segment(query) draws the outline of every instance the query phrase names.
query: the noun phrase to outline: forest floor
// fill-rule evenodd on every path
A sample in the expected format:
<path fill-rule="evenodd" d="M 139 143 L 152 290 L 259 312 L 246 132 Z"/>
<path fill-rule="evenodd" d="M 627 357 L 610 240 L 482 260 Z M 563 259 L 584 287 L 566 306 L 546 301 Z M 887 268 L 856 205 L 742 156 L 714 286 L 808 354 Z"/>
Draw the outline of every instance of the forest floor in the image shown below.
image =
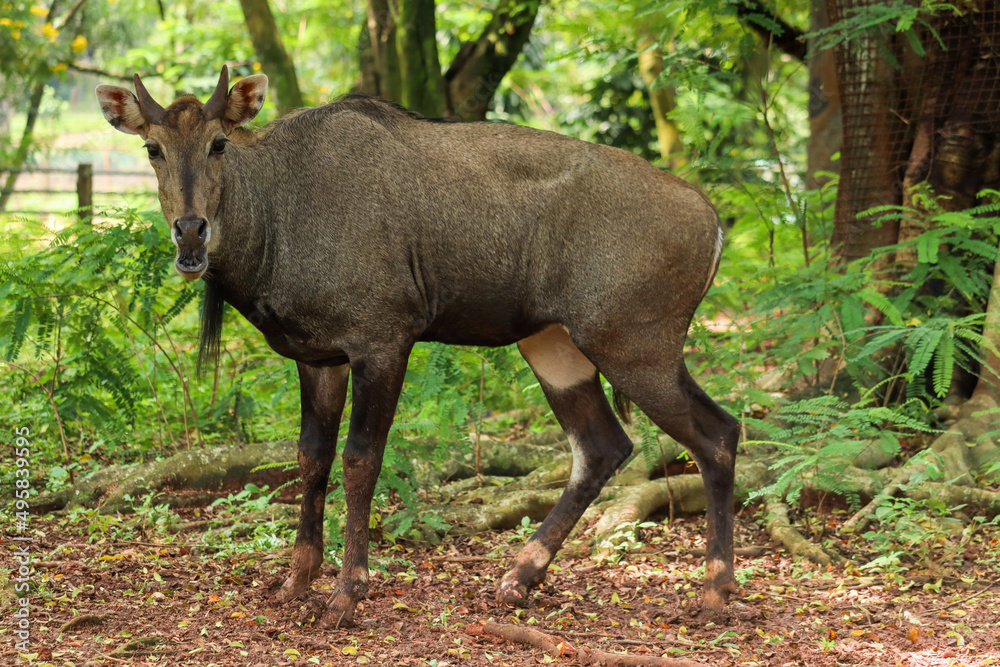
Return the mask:
<path fill-rule="evenodd" d="M 18 659 L 8 622 L 12 580 L 2 582 L 4 619 L 0 626 L 0 665 L 89 667 L 128 664 L 245 666 L 332 665 L 523 666 L 541 664 L 581 665 L 575 647 L 636 656 L 666 656 L 711 665 L 772 666 L 1000 666 L 1000 583 L 997 576 L 1000 547 L 997 532 L 969 542 L 957 561 L 935 571 L 935 563 L 886 575 L 794 561 L 771 543 L 747 508 L 737 516 L 737 546 L 760 545 L 757 557 L 736 559 L 740 586 L 726 617 L 708 621 L 698 617 L 703 518 L 681 518 L 644 527 L 619 562 L 596 563 L 587 559 L 557 560 L 526 610 L 497 605 L 492 590 L 529 532 L 524 528 L 472 538 L 446 538 L 441 545 L 416 547 L 382 544 L 375 551 L 370 599 L 362 603 L 353 629 L 321 629 L 315 621 L 337 573 L 335 565 L 326 566 L 307 601 L 278 607 L 270 599 L 287 570 L 288 557 L 265 551 L 209 553 L 189 535 L 131 541 L 63 517 L 32 517 L 30 616 L 30 652 Z M 560 656 L 490 634 L 490 622 L 530 628 L 555 636 Z M 19 544 L 2 535 L 5 561 Z"/>

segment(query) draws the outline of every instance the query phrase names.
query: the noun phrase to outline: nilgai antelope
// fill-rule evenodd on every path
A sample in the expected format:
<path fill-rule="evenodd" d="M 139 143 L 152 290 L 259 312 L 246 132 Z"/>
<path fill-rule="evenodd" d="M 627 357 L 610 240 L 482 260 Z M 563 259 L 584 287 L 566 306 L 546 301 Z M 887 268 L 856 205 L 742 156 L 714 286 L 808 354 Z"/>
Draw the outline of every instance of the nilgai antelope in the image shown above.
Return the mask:
<path fill-rule="evenodd" d="M 599 373 L 689 451 L 701 469 L 707 491 L 707 557 L 703 607 L 718 612 L 737 587 L 733 570 L 733 491 L 738 422 L 713 402 L 689 375 L 682 356 L 688 326 L 717 269 L 721 248 L 720 225 L 710 201 L 692 186 L 625 151 L 516 125 L 432 120 L 382 100 L 361 96 L 291 113 L 260 129 L 242 128 L 261 110 L 268 78 L 253 74 L 230 86 L 224 67 L 216 90 L 205 104 L 187 95 L 162 108 L 134 76 L 135 94 L 119 86 L 101 85 L 95 90 L 105 117 L 117 130 L 141 136 L 158 180 L 158 197 L 176 247 L 175 268 L 186 280 L 205 280 L 201 352 L 217 351 L 224 303 L 229 303 L 260 330 L 274 351 L 297 362 L 301 391 L 301 431 L 298 447 L 304 495 L 290 571 L 276 597 L 283 602 L 302 596 L 321 569 L 324 500 L 350 373 L 353 404 L 342 463 L 347 508 L 343 565 L 323 622 L 347 626 L 368 588 L 369 509 L 411 349 L 418 340 L 487 347 L 517 343 L 572 445 L 572 473 L 564 493 L 498 585 L 496 600 L 523 606 L 577 520 L 633 448 L 602 391 Z"/>

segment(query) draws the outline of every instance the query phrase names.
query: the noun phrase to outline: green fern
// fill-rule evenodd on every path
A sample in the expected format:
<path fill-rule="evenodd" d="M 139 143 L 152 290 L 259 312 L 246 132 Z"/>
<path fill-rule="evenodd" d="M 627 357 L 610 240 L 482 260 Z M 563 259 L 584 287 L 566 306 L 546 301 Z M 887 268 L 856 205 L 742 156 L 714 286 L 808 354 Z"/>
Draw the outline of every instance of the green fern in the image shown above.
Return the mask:
<path fill-rule="evenodd" d="M 641 414 L 636 423 L 640 436 L 640 451 L 644 459 L 647 470 L 653 470 L 657 463 L 661 455 L 661 445 L 653 424 L 645 414 Z"/>

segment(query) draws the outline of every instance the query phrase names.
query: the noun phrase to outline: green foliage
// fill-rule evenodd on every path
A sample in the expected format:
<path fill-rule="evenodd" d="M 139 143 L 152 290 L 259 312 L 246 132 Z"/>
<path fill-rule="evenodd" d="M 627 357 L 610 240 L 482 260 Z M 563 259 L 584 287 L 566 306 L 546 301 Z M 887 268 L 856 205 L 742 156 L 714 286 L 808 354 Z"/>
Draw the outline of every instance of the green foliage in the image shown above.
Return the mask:
<path fill-rule="evenodd" d="M 158 313 L 174 318 L 177 304 L 192 300 L 185 290 L 166 296 L 159 292 L 169 269 L 161 260 L 162 242 L 157 227 L 133 211 L 122 211 L 120 222 L 100 229 L 82 225 L 69 227 L 38 245 L 38 240 L 26 234 L 9 238 L 0 279 L 0 292 L 4 299 L 0 314 L 0 345 L 6 362 L 2 380 L 12 399 L 0 417 L 6 424 L 25 423 L 40 418 L 35 433 L 57 426 L 48 405 L 39 405 L 31 399 L 48 394 L 53 400 L 64 428 L 78 443 L 75 454 L 89 454 L 107 442 L 120 443 L 136 432 L 139 414 L 152 408 L 150 399 L 187 382 L 175 351 L 171 354 L 161 328 L 166 322 Z M 149 366 L 157 355 L 167 357 L 155 379 Z M 157 446 L 147 440 L 136 444 L 138 452 Z M 164 365 L 175 369 L 174 377 L 161 371 Z M 174 407 L 159 401 L 161 413 Z M 153 358 L 142 355 L 141 349 L 152 350 Z M 143 397 L 143 389 L 160 391 Z M 80 462 L 63 461 L 71 467 Z"/>
<path fill-rule="evenodd" d="M 212 502 L 211 507 L 216 508 L 221 506 L 224 512 L 234 515 L 238 515 L 266 510 L 280 490 L 270 491 L 267 486 L 262 488 L 249 482 L 242 490 L 234 494 L 230 493 L 225 498 L 221 497 Z"/>
<path fill-rule="evenodd" d="M 21 2 L 0 4 L 0 166 L 9 165 L 20 150 L 30 160 L 33 151 L 40 147 L 31 136 L 23 148 L 7 129 L 7 114 L 13 111 L 28 112 L 30 105 L 28 92 L 41 85 L 45 95 L 39 108 L 43 116 L 58 110 L 59 106 L 52 98 L 65 100 L 70 97 L 69 70 L 92 58 L 106 59 L 112 53 L 142 37 L 152 26 L 148 10 L 155 3 L 144 1 L 118 4 L 109 2 L 71 3 L 51 2 L 41 3 Z"/>
<path fill-rule="evenodd" d="M 414 481 L 413 458 L 429 461 L 433 469 L 459 456 L 474 446 L 477 434 L 504 436 L 504 423 L 483 424 L 487 414 L 503 413 L 527 407 L 535 423 L 548 414 L 541 391 L 531 371 L 513 346 L 505 348 L 472 348 L 426 344 L 418 344 L 412 352 L 394 425 L 390 431 L 381 481 L 389 485 L 408 506 L 415 498 L 411 492 L 404 491 L 393 477 Z"/>
<path fill-rule="evenodd" d="M 926 53 L 920 38 L 919 29 L 924 29 L 936 39 L 941 40 L 929 19 L 935 15 L 944 13 L 961 15 L 960 3 L 949 3 L 932 0 L 921 0 L 920 4 L 905 0 L 894 0 L 890 2 L 874 3 L 848 9 L 844 19 L 814 33 L 819 40 L 819 48 L 832 48 L 843 44 L 852 45 L 867 37 L 875 40 L 875 44 L 884 44 L 885 29 L 890 28 L 895 32 L 904 34 L 916 54 L 923 57 Z M 899 65 L 889 49 L 881 51 L 893 65 Z"/>
<path fill-rule="evenodd" d="M 956 556 L 956 544 L 950 541 L 957 527 L 951 523 L 954 512 L 959 511 L 961 507 L 950 507 L 939 499 L 916 500 L 904 497 L 885 498 L 876 508 L 873 516 L 878 528 L 866 532 L 864 536 L 879 555 L 859 568 L 886 573 L 900 573 L 914 563 L 928 562 L 936 551 L 936 560 L 946 562 Z M 963 532 L 965 528 L 959 525 L 958 532 Z M 950 547 L 941 552 L 941 547 Z"/>
<path fill-rule="evenodd" d="M 534 534 L 538 526 L 533 526 L 530 516 L 523 516 L 520 521 L 519 524 L 512 533 L 508 535 L 508 540 L 512 542 L 523 543 L 527 542 Z"/>
<path fill-rule="evenodd" d="M 648 160 L 659 159 L 659 150 L 656 142 L 655 121 L 649 106 L 646 88 L 636 69 L 634 55 L 626 52 L 619 54 L 611 71 L 604 77 L 593 81 L 585 92 L 587 99 L 585 103 L 568 109 L 559 120 L 565 131 L 587 140 L 628 150 Z"/>
<path fill-rule="evenodd" d="M 659 460 L 662 453 L 662 446 L 658 437 L 656 427 L 646 415 L 642 414 L 636 422 L 637 429 L 640 436 L 639 449 L 648 470 L 653 470 Z"/>
<path fill-rule="evenodd" d="M 252 339 L 249 343 L 227 351 L 215 377 L 199 382 L 192 374 L 197 333 L 196 305 L 202 285 L 185 283 L 172 274 L 170 244 L 158 214 L 143 214 L 128 209 L 112 212 L 113 220 L 99 226 L 73 224 L 54 235 L 27 222 L 11 228 L 0 267 L 0 352 L 0 380 L 6 399 L 0 406 L 0 422 L 5 439 L 15 426 L 28 426 L 38 438 L 34 459 L 40 466 L 57 462 L 66 473 L 86 471 L 97 462 L 132 461 L 165 454 L 203 442 L 250 436 L 273 439 L 293 437 L 297 429 L 297 391 L 286 391 L 295 374 L 294 365 L 263 354 L 264 345 L 248 332 L 249 325 L 237 323 L 227 333 Z M 65 475 L 55 475 L 49 483 L 65 481 Z"/>
<path fill-rule="evenodd" d="M 636 521 L 624 523 L 618 526 L 613 533 L 598 545 L 599 549 L 608 554 L 605 558 L 612 563 L 618 563 L 629 554 L 643 548 L 645 544 L 642 540 L 640 534 L 642 530 L 656 527 L 657 523 L 649 521 Z"/>
<path fill-rule="evenodd" d="M 67 519 L 70 524 L 87 524 L 88 542 L 95 543 L 117 542 L 133 539 L 135 535 L 132 529 L 120 515 L 103 514 L 97 509 L 89 509 L 75 506 L 70 512 Z"/>
<path fill-rule="evenodd" d="M 924 409 L 918 401 L 911 401 L 899 406 L 887 407 L 874 404 L 873 392 L 858 402 L 850 405 L 836 396 L 824 396 L 787 403 L 776 409 L 768 420 L 746 419 L 747 423 L 760 429 L 769 439 L 765 441 L 752 441 L 745 443 L 749 448 L 767 444 L 776 447 L 780 455 L 771 468 L 781 471 L 774 484 L 751 492 L 751 498 L 766 496 L 786 496 L 790 502 L 796 502 L 807 481 L 839 493 L 843 473 L 862 450 L 875 443 L 892 456 L 900 452 L 902 439 L 911 433 L 934 432 L 920 417 Z"/>
<path fill-rule="evenodd" d="M 891 456 L 899 454 L 901 441 L 933 432 L 931 409 L 951 392 L 957 368 L 974 375 L 985 351 L 996 352 L 994 342 L 983 336 L 984 308 L 997 251 L 1000 203 L 995 192 L 982 193 L 986 203 L 968 211 L 947 212 L 923 189 L 914 193 L 914 207 L 882 207 L 874 212 L 884 219 L 905 220 L 926 231 L 900 244 L 877 250 L 870 259 L 845 266 L 832 266 L 822 253 L 808 267 L 780 268 L 758 274 L 754 326 L 739 329 L 742 363 L 774 364 L 787 383 L 815 383 L 825 363 L 830 368 L 843 366 L 843 376 L 851 378 L 857 399 L 841 399 L 836 370 L 827 385 L 815 389 L 825 394 L 788 403 L 751 388 L 743 392 L 744 411 L 751 401 L 775 408 L 766 420 L 745 420 L 765 433 L 767 442 L 748 443 L 749 448 L 776 447 L 781 455 L 773 466 L 781 472 L 773 485 L 755 492 L 753 496 L 784 495 L 794 502 L 807 482 L 837 490 L 839 477 L 861 451 L 875 443 Z M 887 263 L 894 259 L 909 262 L 899 268 Z"/>

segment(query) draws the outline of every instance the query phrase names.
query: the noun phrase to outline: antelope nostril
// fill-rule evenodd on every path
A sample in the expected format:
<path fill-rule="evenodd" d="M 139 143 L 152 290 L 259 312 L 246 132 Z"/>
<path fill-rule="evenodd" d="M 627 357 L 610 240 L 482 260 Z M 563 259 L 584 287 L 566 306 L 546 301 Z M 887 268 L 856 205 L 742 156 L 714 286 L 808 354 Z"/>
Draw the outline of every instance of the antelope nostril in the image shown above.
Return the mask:
<path fill-rule="evenodd" d="M 189 245 L 193 244 L 198 245 L 202 244 L 207 240 L 209 232 L 208 221 L 202 217 L 192 217 L 188 218 L 180 218 L 174 224 L 175 241 L 179 244 Z"/>

